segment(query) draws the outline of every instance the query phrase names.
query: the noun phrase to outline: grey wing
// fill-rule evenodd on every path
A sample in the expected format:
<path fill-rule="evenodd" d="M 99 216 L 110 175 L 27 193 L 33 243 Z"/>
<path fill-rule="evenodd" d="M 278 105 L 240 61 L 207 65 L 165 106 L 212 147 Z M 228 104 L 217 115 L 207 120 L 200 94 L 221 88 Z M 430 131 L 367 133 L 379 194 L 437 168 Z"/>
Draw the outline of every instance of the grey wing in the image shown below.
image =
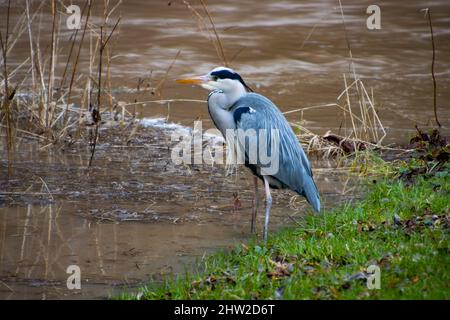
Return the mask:
<path fill-rule="evenodd" d="M 262 145 L 260 139 L 264 139 L 268 150 L 262 150 L 269 156 L 273 156 L 278 155 L 278 165 L 275 172 L 273 169 L 273 162 L 271 170 L 267 171 L 265 166 L 267 166 L 267 159 L 261 159 L 259 149 L 258 152 L 258 161 L 254 164 L 249 164 L 250 169 L 257 175 L 268 175 L 281 183 L 282 186 L 291 189 L 299 194 L 304 196 L 318 213 L 320 210 L 320 197 L 314 181 L 310 164 L 298 140 L 289 124 L 284 116 L 272 102 L 259 94 L 250 93 L 238 100 L 232 108 L 233 115 L 237 129 L 244 131 L 251 129 L 256 131 L 259 134 L 252 140 L 256 140 L 258 146 L 264 145 L 264 140 Z M 251 160 L 246 157 L 246 161 Z M 264 173 L 269 171 L 269 175 Z M 247 156 L 248 150 L 245 151 Z"/>

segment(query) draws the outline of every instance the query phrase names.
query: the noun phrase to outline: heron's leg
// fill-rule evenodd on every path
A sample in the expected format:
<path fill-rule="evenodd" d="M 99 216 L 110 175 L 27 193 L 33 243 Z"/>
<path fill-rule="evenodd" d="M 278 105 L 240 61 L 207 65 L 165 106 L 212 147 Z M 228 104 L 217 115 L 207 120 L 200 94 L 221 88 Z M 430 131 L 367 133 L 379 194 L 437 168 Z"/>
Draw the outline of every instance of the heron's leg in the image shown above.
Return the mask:
<path fill-rule="evenodd" d="M 264 228 L 264 241 L 267 242 L 267 237 L 269 220 L 270 216 L 270 211 L 272 203 L 272 198 L 271 196 L 269 183 L 266 177 L 267 176 L 263 176 L 265 189 L 266 197 L 265 219 Z"/>
<path fill-rule="evenodd" d="M 251 229 L 251 233 L 255 233 L 255 228 L 257 213 L 259 201 L 258 192 L 258 178 L 255 176 L 253 177 L 254 181 L 254 192 L 253 205 L 252 212 Z"/>

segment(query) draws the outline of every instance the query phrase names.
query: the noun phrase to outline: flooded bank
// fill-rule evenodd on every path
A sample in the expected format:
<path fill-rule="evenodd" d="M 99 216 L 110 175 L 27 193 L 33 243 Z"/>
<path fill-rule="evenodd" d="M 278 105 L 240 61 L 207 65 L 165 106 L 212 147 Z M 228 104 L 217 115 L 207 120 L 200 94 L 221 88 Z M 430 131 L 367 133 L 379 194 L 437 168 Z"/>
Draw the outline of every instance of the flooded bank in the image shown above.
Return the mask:
<path fill-rule="evenodd" d="M 115 127 L 103 130 L 102 135 L 108 142 L 99 144 L 92 169 L 88 171 L 89 152 L 74 147 L 61 151 L 39 151 L 35 144 L 24 142 L 16 152 L 12 177 L 7 181 L 6 161 L 2 158 L 0 205 L 0 298 L 107 298 L 118 290 L 139 285 L 150 279 L 160 279 L 162 275 L 182 272 L 186 266 L 214 250 L 249 240 L 252 199 L 252 178 L 244 168 L 228 177 L 223 166 L 200 165 L 178 166 L 171 162 L 170 149 L 166 143 L 170 131 L 140 126 L 131 142 L 124 145 L 121 139 L 131 129 L 122 129 L 118 123 Z M 318 160 L 313 162 L 316 178 L 326 207 L 334 206 L 351 192 L 353 184 L 345 170 L 335 170 L 336 163 Z M 291 220 L 300 219 L 309 206 L 302 199 L 287 191 L 276 191 L 270 224 L 272 231 L 295 223 Z M 82 291 L 69 291 L 66 286 L 67 275 L 66 270 L 69 265 L 78 265 L 82 273 Z M 263 215 L 260 207 L 258 226 L 262 231 Z"/>

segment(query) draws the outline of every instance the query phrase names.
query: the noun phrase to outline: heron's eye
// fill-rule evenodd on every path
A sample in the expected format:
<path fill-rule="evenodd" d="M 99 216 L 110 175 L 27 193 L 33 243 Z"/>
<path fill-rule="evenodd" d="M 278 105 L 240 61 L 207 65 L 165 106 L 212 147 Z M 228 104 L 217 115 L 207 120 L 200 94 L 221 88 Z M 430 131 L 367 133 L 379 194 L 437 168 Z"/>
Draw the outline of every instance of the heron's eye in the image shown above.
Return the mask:
<path fill-rule="evenodd" d="M 218 81 L 219 77 L 214 75 L 212 76 L 211 77 L 213 81 Z"/>

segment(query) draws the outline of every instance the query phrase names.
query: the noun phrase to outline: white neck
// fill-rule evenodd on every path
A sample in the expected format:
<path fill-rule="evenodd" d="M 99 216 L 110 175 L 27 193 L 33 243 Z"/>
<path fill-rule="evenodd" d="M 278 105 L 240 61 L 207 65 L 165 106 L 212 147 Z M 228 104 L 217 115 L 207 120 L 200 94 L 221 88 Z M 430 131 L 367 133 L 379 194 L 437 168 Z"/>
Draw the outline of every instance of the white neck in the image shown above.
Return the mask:
<path fill-rule="evenodd" d="M 230 108 L 234 104 L 242 97 L 246 94 L 246 90 L 240 82 L 236 81 L 228 81 L 220 84 L 222 85 L 211 93 L 210 97 L 214 102 L 213 104 L 217 107 L 219 107 L 226 110 Z"/>
<path fill-rule="evenodd" d="M 245 88 L 244 87 L 240 82 L 237 82 L 233 89 L 232 89 L 227 92 L 228 91 L 224 91 L 224 92 L 227 97 L 228 103 L 229 103 L 228 107 L 230 107 L 237 101 L 247 93 Z"/>
<path fill-rule="evenodd" d="M 232 82 L 222 83 L 222 87 L 217 89 L 210 93 L 208 100 L 208 107 L 210 115 L 214 123 L 226 138 L 226 129 L 235 129 L 235 125 L 234 121 L 233 114 L 230 109 L 238 100 L 246 94 L 246 91 L 243 85 L 240 82 L 234 81 Z"/>

